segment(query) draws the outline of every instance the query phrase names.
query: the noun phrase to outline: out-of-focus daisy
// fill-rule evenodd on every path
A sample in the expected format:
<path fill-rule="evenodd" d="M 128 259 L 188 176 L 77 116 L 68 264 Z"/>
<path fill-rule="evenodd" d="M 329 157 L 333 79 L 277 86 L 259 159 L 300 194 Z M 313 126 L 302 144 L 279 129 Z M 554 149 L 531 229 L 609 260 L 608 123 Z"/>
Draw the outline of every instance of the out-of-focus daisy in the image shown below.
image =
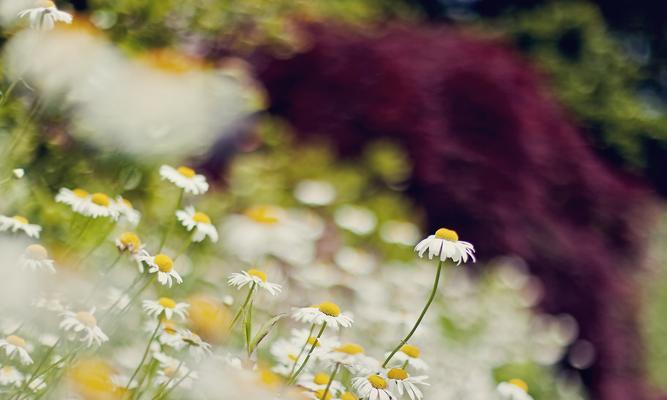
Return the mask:
<path fill-rule="evenodd" d="M 309 373 L 305 373 L 298 379 L 297 384 L 302 387 L 309 389 L 313 391 L 317 391 L 326 388 L 330 381 L 331 381 L 330 388 L 330 392 L 335 392 L 342 391 L 344 388 L 340 382 L 333 380 L 332 382 L 330 374 L 323 372 L 319 372 L 314 374 Z"/>
<path fill-rule="evenodd" d="M 318 206 L 322 206 L 330 204 L 336 199 L 336 188 L 330 183 L 325 181 L 315 180 L 303 180 L 297 184 L 294 190 L 294 197 L 300 202 L 307 205 Z"/>
<path fill-rule="evenodd" d="M 267 281 L 267 275 L 262 271 L 255 269 L 250 269 L 246 271 L 236 272 L 231 274 L 228 279 L 228 284 L 239 289 L 240 289 L 247 285 L 254 285 L 264 289 L 274 296 L 282 290 L 281 285 Z"/>
<path fill-rule="evenodd" d="M 423 397 L 423 393 L 418 385 L 426 386 L 430 385 L 424 381 L 428 378 L 425 376 L 410 376 L 403 368 L 393 368 L 387 371 L 386 376 L 389 383 L 389 387 L 392 392 L 397 392 L 401 397 L 405 392 L 411 400 L 421 400 Z"/>
<path fill-rule="evenodd" d="M 208 343 L 202 340 L 200 336 L 189 330 L 185 329 L 179 331 L 179 335 L 181 336 L 181 340 L 187 345 L 190 353 L 195 359 L 200 360 L 206 356 L 211 355 L 211 345 Z"/>
<path fill-rule="evenodd" d="M 459 265 L 463 262 L 467 262 L 469 257 L 474 263 L 476 260 L 474 255 L 475 249 L 471 243 L 463 241 L 459 241 L 459 236 L 455 231 L 444 228 L 440 228 L 433 234 L 424 239 L 415 246 L 415 251 L 418 252 L 419 257 L 423 257 L 424 253 L 428 250 L 428 256 L 430 260 L 435 256 L 440 258 L 443 262 L 448 258 Z"/>
<path fill-rule="evenodd" d="M 121 196 L 117 196 L 113 204 L 118 211 L 120 215 L 126 219 L 132 226 L 136 226 L 139 222 L 141 218 L 141 213 L 135 209 L 130 201 L 126 199 Z"/>
<path fill-rule="evenodd" d="M 160 344 L 171 347 L 177 350 L 179 350 L 185 346 L 186 344 L 183 339 L 179 330 L 173 321 L 167 320 L 163 320 L 161 325 L 161 329 L 159 333 L 157 338 Z M 149 329 L 151 332 L 154 328 L 151 326 Z"/>
<path fill-rule="evenodd" d="M 103 193 L 96 193 L 90 194 L 85 190 L 78 188 L 72 190 L 65 188 L 61 188 L 55 198 L 56 201 L 70 206 L 72 210 L 78 213 L 91 218 L 108 217 L 117 220 L 120 213 L 114 201 L 107 195 Z"/>
<path fill-rule="evenodd" d="M 63 319 L 60 324 L 61 329 L 79 334 L 81 334 L 80 341 L 85 342 L 88 347 L 95 345 L 100 345 L 109 340 L 105 333 L 101 330 L 97 324 L 97 320 L 94 316 L 95 309 L 94 308 L 89 311 L 81 311 L 77 312 L 67 311 L 63 312 Z"/>
<path fill-rule="evenodd" d="M 418 346 L 406 344 L 401 347 L 399 351 L 394 355 L 393 360 L 396 360 L 398 365 L 402 365 L 406 363 L 411 366 L 417 370 L 428 370 L 428 364 L 420 358 L 421 352 Z M 390 353 L 387 353 L 384 357 L 389 356 Z"/>
<path fill-rule="evenodd" d="M 334 220 L 338 226 L 359 235 L 366 235 L 371 233 L 375 228 L 377 224 L 377 219 L 373 212 L 365 208 L 356 206 L 346 205 L 337 209 L 334 215 Z"/>
<path fill-rule="evenodd" d="M 22 179 L 25 175 L 25 172 L 23 168 L 17 168 L 12 171 L 14 178 L 18 179 Z"/>
<path fill-rule="evenodd" d="M 357 377 L 352 379 L 352 385 L 361 398 L 366 398 L 370 400 L 396 400 L 395 396 L 389 388 L 389 385 L 386 378 L 376 374 L 365 377 Z"/>
<path fill-rule="evenodd" d="M 179 382 L 179 386 L 186 389 L 191 387 L 193 379 L 197 379 L 197 373 L 185 366 L 183 362 L 179 360 L 158 352 L 152 355 L 159 363 L 160 368 L 158 370 L 155 379 L 156 386 L 167 385 L 167 389 L 169 389 Z"/>
<path fill-rule="evenodd" d="M 216 228 L 212 225 L 210 217 L 206 214 L 201 212 L 197 212 L 191 205 L 182 210 L 176 211 L 176 217 L 187 230 L 190 231 L 194 230 L 192 241 L 197 242 L 203 241 L 206 237 L 210 238 L 212 242 L 218 242 L 218 233 Z"/>
<path fill-rule="evenodd" d="M 506 382 L 502 382 L 497 386 L 497 390 L 503 400 L 533 400 L 533 397 L 528 394 L 528 385 L 523 380 L 519 379 L 513 379 Z"/>
<path fill-rule="evenodd" d="M 387 221 L 380 227 L 380 237 L 386 242 L 409 246 L 412 246 L 419 241 L 420 234 L 419 230 L 415 224 L 409 222 L 393 221 Z"/>
<path fill-rule="evenodd" d="M 65 188 L 61 188 L 58 193 L 55 197 L 56 202 L 62 203 L 70 206 L 72 210 L 78 213 L 81 213 L 85 204 L 86 204 L 90 195 L 86 190 L 80 188 L 76 188 L 72 190 Z"/>
<path fill-rule="evenodd" d="M 126 251 L 132 254 L 136 254 L 142 250 L 143 246 L 140 239 L 138 235 L 132 232 L 125 232 L 116 238 L 115 243 L 117 248 L 122 252 Z"/>
<path fill-rule="evenodd" d="M 20 387 L 23 381 L 24 377 L 22 373 L 15 368 L 7 365 L 0 368 L 0 385 L 4 386 L 13 385 L 17 387 Z"/>
<path fill-rule="evenodd" d="M 5 353 L 7 357 L 12 358 L 15 353 L 20 360 L 22 364 L 28 365 L 33 363 L 33 361 L 29 354 L 27 349 L 27 345 L 26 341 L 22 338 L 16 335 L 10 335 L 0 340 L 0 349 L 4 349 Z"/>
<path fill-rule="evenodd" d="M 176 168 L 166 165 L 162 165 L 159 172 L 162 179 L 167 180 L 185 191 L 186 192 L 195 195 L 205 194 L 208 190 L 209 186 L 206 180 L 205 176 L 198 174 L 191 168 L 183 166 Z"/>
<path fill-rule="evenodd" d="M 339 327 L 349 327 L 352 325 L 353 321 L 352 317 L 342 312 L 339 306 L 332 302 L 323 302 L 316 306 L 299 308 L 294 310 L 293 314 L 293 318 L 298 321 L 307 323 L 322 324 L 326 322 L 328 327 L 329 326 L 334 329 L 338 329 Z"/>
<path fill-rule="evenodd" d="M 372 357 L 366 355 L 363 347 L 356 343 L 348 342 L 334 348 L 324 356 L 324 359 L 334 364 L 339 363 L 345 366 L 357 374 L 366 373 L 376 370 L 380 367 L 380 363 Z"/>
<path fill-rule="evenodd" d="M 163 314 L 168 319 L 172 319 L 173 315 L 176 315 L 182 319 L 186 319 L 189 304 L 185 303 L 176 303 L 173 299 L 166 297 L 162 297 L 157 300 L 143 300 L 143 308 L 149 316 L 155 317 L 157 318 Z"/>
<path fill-rule="evenodd" d="M 145 262 L 149 267 L 148 273 L 157 273 L 157 278 L 160 284 L 171 287 L 174 279 L 180 285 L 183 281 L 179 274 L 173 269 L 173 261 L 169 256 L 162 254 L 158 254 L 154 256 L 150 256 L 149 254 L 144 254 L 138 257 L 139 260 Z"/>
<path fill-rule="evenodd" d="M 38 244 L 32 244 L 27 246 L 20 259 L 20 264 L 24 267 L 33 270 L 47 270 L 52 273 L 56 273 L 54 266 L 54 260 L 49 259 L 47 249 Z"/>
<path fill-rule="evenodd" d="M 34 224 L 30 224 L 27 218 L 18 215 L 11 217 L 0 215 L 0 232 L 2 232 L 10 230 L 14 233 L 20 230 L 30 237 L 35 238 L 39 238 L 39 235 L 42 229 L 41 226 Z"/>
<path fill-rule="evenodd" d="M 21 11 L 18 15 L 19 18 L 28 17 L 31 28 L 42 30 L 52 30 L 55 26 L 56 22 L 63 22 L 69 24 L 72 22 L 72 16 L 66 12 L 58 10 L 54 2 L 49 0 L 43 0 L 39 2 L 39 6 Z"/>

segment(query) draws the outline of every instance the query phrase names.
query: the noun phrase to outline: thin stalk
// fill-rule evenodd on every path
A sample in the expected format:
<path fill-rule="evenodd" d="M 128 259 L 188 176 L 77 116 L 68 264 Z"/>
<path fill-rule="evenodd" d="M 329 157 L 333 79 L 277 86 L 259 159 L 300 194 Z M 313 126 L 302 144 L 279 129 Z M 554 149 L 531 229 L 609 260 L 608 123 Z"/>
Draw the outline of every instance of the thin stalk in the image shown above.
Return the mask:
<path fill-rule="evenodd" d="M 158 253 L 161 252 L 166 242 L 167 238 L 171 232 L 174 228 L 176 220 L 175 213 L 177 211 L 181 208 L 182 203 L 184 196 L 184 191 L 185 190 L 181 189 L 179 195 L 175 209 L 171 214 L 171 222 L 167 229 L 164 232 L 159 245 Z"/>
<path fill-rule="evenodd" d="M 340 368 L 340 364 L 338 361 L 335 365 L 334 369 L 329 378 L 329 380 L 325 389 L 321 397 L 319 398 L 323 399 L 327 399 L 327 395 L 330 389 L 332 383 L 338 372 L 339 366 Z"/>
<path fill-rule="evenodd" d="M 389 355 L 385 360 L 382 365 L 383 369 L 393 357 L 400 349 L 404 345 L 406 344 L 413 335 L 419 326 L 423 319 L 427 311 L 434 299 L 438 288 L 443 263 L 441 260 L 438 264 L 436 275 L 434 283 L 433 288 L 427 302 L 414 326 L 408 334 Z"/>
<path fill-rule="evenodd" d="M 323 333 L 327 325 L 326 320 L 322 325 L 321 329 L 319 331 L 315 341 L 314 341 L 309 350 L 304 361 L 298 369 L 288 380 L 288 385 L 292 384 L 305 367 L 308 362 L 310 358 L 312 353 L 317 345 L 319 339 Z"/>
<path fill-rule="evenodd" d="M 170 393 L 184 381 L 191 373 L 191 371 L 190 371 L 181 378 L 166 392 L 162 394 L 159 398 L 155 398 L 154 400 L 164 398 Z"/>
<path fill-rule="evenodd" d="M 250 288 L 247 296 L 244 302 L 237 312 L 235 316 L 230 324 L 229 331 L 231 332 L 242 313 L 245 308 L 250 301 L 253 293 L 256 286 L 256 282 L 255 284 L 254 281 Z"/>
<path fill-rule="evenodd" d="M 153 398 L 155 400 L 162 398 L 162 397 L 167 394 L 163 392 L 170 388 L 171 383 L 177 375 L 179 371 L 183 364 L 183 360 L 180 360 L 178 365 L 174 372 L 172 377 L 163 385 L 159 391 Z M 177 386 L 178 384 L 174 385 Z"/>
<path fill-rule="evenodd" d="M 131 376 L 127 384 L 127 388 L 129 389 L 134 379 L 143 365 L 150 350 L 151 345 L 156 337 L 158 333 L 161 326 L 161 321 L 158 319 L 155 330 L 153 332 L 148 342 L 144 352 L 141 360 L 139 364 Z"/>
<path fill-rule="evenodd" d="M 307 338 L 304 344 L 301 348 L 293 364 L 289 374 L 288 373 L 288 377 L 291 377 L 295 370 L 299 360 L 305 351 L 309 342 L 310 337 L 312 337 L 312 335 L 317 324 L 313 323 L 311 327 Z"/>

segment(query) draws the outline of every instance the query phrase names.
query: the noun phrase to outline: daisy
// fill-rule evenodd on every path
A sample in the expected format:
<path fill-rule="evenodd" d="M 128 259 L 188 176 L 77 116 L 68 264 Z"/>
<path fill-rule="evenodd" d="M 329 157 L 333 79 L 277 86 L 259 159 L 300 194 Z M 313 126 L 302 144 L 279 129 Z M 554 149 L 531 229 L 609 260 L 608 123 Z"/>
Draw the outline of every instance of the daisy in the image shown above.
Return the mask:
<path fill-rule="evenodd" d="M 20 230 L 30 237 L 35 238 L 39 238 L 39 235 L 42 229 L 41 226 L 34 224 L 30 224 L 27 218 L 18 215 L 11 217 L 0 215 L 0 231 L 6 231 L 10 230 L 14 233 Z"/>
<path fill-rule="evenodd" d="M 194 228 L 194 233 L 192 237 L 192 241 L 197 242 L 201 242 L 208 236 L 212 242 L 218 242 L 218 233 L 216 228 L 212 225 L 211 220 L 207 214 L 195 211 L 194 207 L 189 206 L 182 210 L 176 211 L 176 217 L 188 231 L 192 231 Z"/>
<path fill-rule="evenodd" d="M 117 221 L 120 215 L 120 212 L 117 207 L 114 200 L 111 199 L 107 194 L 97 192 L 90 195 L 82 202 L 80 213 L 85 216 L 93 218 L 103 217 L 112 219 Z"/>
<path fill-rule="evenodd" d="M 117 196 L 113 204 L 119 213 L 119 215 L 125 218 L 132 226 L 136 226 L 139 222 L 141 218 L 141 213 L 135 209 L 130 201 L 126 199 L 121 196 Z"/>
<path fill-rule="evenodd" d="M 422 400 L 424 394 L 418 386 L 419 385 L 424 385 L 428 386 L 429 384 L 425 382 L 428 376 L 410 376 L 403 368 L 393 368 L 387 371 L 386 376 L 389 382 L 389 387 L 392 392 L 397 392 L 401 397 L 405 392 L 411 400 Z"/>
<path fill-rule="evenodd" d="M 85 204 L 87 200 L 90 195 L 86 190 L 80 188 L 76 188 L 72 190 L 65 188 L 61 188 L 58 193 L 55 197 L 55 201 L 61 203 L 65 204 L 71 207 L 74 212 L 81 213 Z"/>
<path fill-rule="evenodd" d="M 331 392 L 343 391 L 344 387 L 341 383 L 334 380 L 332 382 L 330 374 L 323 372 L 319 372 L 314 374 L 305 373 L 298 379 L 297 384 L 298 385 L 305 388 L 310 390 L 315 391 L 326 389 L 327 385 L 329 385 L 331 380 L 330 391 Z"/>
<path fill-rule="evenodd" d="M 42 246 L 38 244 L 33 244 L 28 246 L 27 246 L 23 254 L 20 259 L 20 263 L 24 268 L 28 268 L 32 270 L 47 270 L 52 273 L 56 273 L 54 266 L 54 260 L 49 259 L 47 250 Z"/>
<path fill-rule="evenodd" d="M 25 340 L 18 336 L 14 335 L 10 335 L 5 338 L 0 340 L 0 349 L 4 348 L 6 356 L 10 358 L 15 354 L 17 354 L 22 364 L 28 365 L 34 363 L 28 352 L 26 348 L 27 345 Z"/>
<path fill-rule="evenodd" d="M 421 351 L 417 346 L 409 344 L 404 344 L 400 349 L 392 358 L 398 361 L 397 365 L 402 365 L 407 362 L 411 366 L 417 370 L 428 370 L 428 364 L 420 358 Z M 390 353 L 386 353 L 385 357 L 389 356 Z"/>
<path fill-rule="evenodd" d="M 157 352 L 152 355 L 159 363 L 160 367 L 156 374 L 155 381 L 156 386 L 167 385 L 167 389 L 173 387 L 176 383 L 180 382 L 179 386 L 187 389 L 187 388 L 191 387 L 192 380 L 197 378 L 197 373 L 192 371 L 185 366 L 183 362 L 168 356 L 162 353 Z"/>
<path fill-rule="evenodd" d="M 181 339 L 188 347 L 190 353 L 195 359 L 200 360 L 206 356 L 211 355 L 211 345 L 200 338 L 200 336 L 187 329 L 183 329 L 178 332 L 181 337 Z"/>
<path fill-rule="evenodd" d="M 527 393 L 528 389 L 527 384 L 523 380 L 519 379 L 513 379 L 506 382 L 502 382 L 497 386 L 497 390 L 503 400 L 533 400 L 533 397 Z"/>
<path fill-rule="evenodd" d="M 95 308 L 93 308 L 89 311 L 80 311 L 78 312 L 66 311 L 62 313 L 63 319 L 60 324 L 60 328 L 66 331 L 71 331 L 75 333 L 83 333 L 80 339 L 82 342 L 86 342 L 87 346 L 100 345 L 109 340 L 109 339 L 99 327 L 96 319 L 94 316 Z"/>
<path fill-rule="evenodd" d="M 5 366 L 0 368 L 0 385 L 5 386 L 9 385 L 13 385 L 17 387 L 20 387 L 22 383 L 24 378 L 23 374 L 11 366 Z"/>
<path fill-rule="evenodd" d="M 119 251 L 123 252 L 127 251 L 132 254 L 136 254 L 140 252 L 143 248 L 141 241 L 137 234 L 130 232 L 125 232 L 118 236 L 115 241 L 115 244 Z"/>
<path fill-rule="evenodd" d="M 236 272 L 231 274 L 228 279 L 228 284 L 239 289 L 240 289 L 247 285 L 254 285 L 264 289 L 274 296 L 282 290 L 281 285 L 274 283 L 268 282 L 266 274 L 262 271 L 255 269 L 251 269 L 238 273 Z"/>
<path fill-rule="evenodd" d="M 439 256 L 440 260 L 444 262 L 448 258 L 460 265 L 462 261 L 467 263 L 469 256 L 474 263 L 476 260 L 474 255 L 475 249 L 471 243 L 463 241 L 459 241 L 458 235 L 455 231 L 444 228 L 439 228 L 434 235 L 429 236 L 418 243 L 415 247 L 415 251 L 418 252 L 419 257 L 423 257 L 424 253 L 428 250 L 428 255 L 429 259 Z"/>
<path fill-rule="evenodd" d="M 162 297 L 157 300 L 143 300 L 143 308 L 149 316 L 156 317 L 156 318 L 164 314 L 167 319 L 172 319 L 173 315 L 176 315 L 182 319 L 186 319 L 189 304 L 185 303 L 176 303 L 173 299 L 166 297 Z"/>
<path fill-rule="evenodd" d="M 386 379 L 379 375 L 370 375 L 366 377 L 357 377 L 352 379 L 352 383 L 353 387 L 360 396 L 362 398 L 366 398 L 369 400 L 395 400 L 396 398 L 388 387 L 389 385 Z"/>
<path fill-rule="evenodd" d="M 208 190 L 209 186 L 204 175 L 197 174 L 193 169 L 183 166 L 176 168 L 166 165 L 162 165 L 159 171 L 161 178 L 169 181 L 185 191 L 194 195 L 198 195 L 206 193 Z"/>
<path fill-rule="evenodd" d="M 32 8 L 21 11 L 18 15 L 19 18 L 28 17 L 30 21 L 30 28 L 42 30 L 52 30 L 57 22 L 64 22 L 68 24 L 72 23 L 72 17 L 69 13 L 58 10 L 53 1 L 47 0 L 40 2 L 39 7 Z"/>
<path fill-rule="evenodd" d="M 180 285 L 183 281 L 179 274 L 173 269 L 173 261 L 169 256 L 162 254 L 158 254 L 155 256 L 151 256 L 147 253 L 139 255 L 138 259 L 149 265 L 148 273 L 157 273 L 157 280 L 163 285 L 171 287 L 174 279 Z"/>
<path fill-rule="evenodd" d="M 163 320 L 162 322 L 160 331 L 157 339 L 160 344 L 174 348 L 175 350 L 179 350 L 185 346 L 186 344 L 181 335 L 175 324 L 171 321 L 167 320 Z M 152 331 L 152 327 L 148 330 Z"/>
<path fill-rule="evenodd" d="M 370 234 L 376 228 L 377 222 L 377 218 L 374 213 L 369 210 L 368 209 L 356 206 L 345 205 L 337 209 L 334 215 L 334 220 L 338 226 L 349 231 L 361 236 Z"/>
<path fill-rule="evenodd" d="M 364 349 L 361 345 L 354 343 L 345 343 L 334 348 L 324 357 L 329 363 L 334 364 L 339 363 L 345 366 L 356 374 L 367 373 L 377 370 L 380 366 L 380 363 L 372 357 L 367 356 Z"/>
<path fill-rule="evenodd" d="M 330 183 L 325 181 L 311 180 L 303 180 L 297 184 L 294 190 L 294 197 L 300 202 L 306 205 L 317 206 L 324 206 L 332 203 L 336 197 L 336 188 Z"/>
<path fill-rule="evenodd" d="M 293 314 L 293 318 L 298 321 L 308 323 L 321 324 L 325 323 L 334 329 L 338 329 L 340 326 L 345 327 L 349 327 L 352 325 L 353 321 L 352 317 L 341 311 L 339 306 L 332 302 L 324 302 L 316 306 L 299 308 L 294 310 Z"/>

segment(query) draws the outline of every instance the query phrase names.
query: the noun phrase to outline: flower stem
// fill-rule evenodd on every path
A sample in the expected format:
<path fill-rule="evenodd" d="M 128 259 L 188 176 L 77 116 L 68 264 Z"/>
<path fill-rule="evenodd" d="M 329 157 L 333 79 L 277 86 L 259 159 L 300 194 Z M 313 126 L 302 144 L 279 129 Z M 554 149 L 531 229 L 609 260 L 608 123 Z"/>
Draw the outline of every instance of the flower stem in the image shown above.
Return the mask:
<path fill-rule="evenodd" d="M 329 391 L 333 381 L 335 377 L 338 372 L 340 365 L 339 361 L 335 365 L 334 369 L 329 378 L 329 380 L 325 389 L 321 397 L 319 398 L 323 399 L 327 399 L 327 395 Z"/>
<path fill-rule="evenodd" d="M 301 348 L 300 351 L 295 359 L 289 374 L 288 377 L 291 377 L 295 370 L 299 360 L 305 351 L 307 347 L 309 340 L 313 333 L 316 326 L 314 322 L 311 327 L 307 338 L 304 344 Z"/>
<path fill-rule="evenodd" d="M 304 361 L 298 369 L 288 380 L 288 385 L 292 384 L 305 367 L 310 358 L 311 355 L 318 343 L 319 339 L 323 333 L 327 325 L 326 320 L 322 325 L 322 326 L 317 335 L 315 340 L 311 346 L 308 352 Z"/>
<path fill-rule="evenodd" d="M 419 326 L 423 319 L 427 311 L 434 299 L 438 288 L 443 263 L 441 260 L 438 264 L 436 275 L 434 283 L 433 288 L 427 302 L 414 326 L 408 334 L 389 355 L 385 360 L 382 365 L 383 369 L 393 357 L 401 348 L 402 346 L 406 344 L 413 335 Z"/>
<path fill-rule="evenodd" d="M 253 293 L 256 286 L 256 283 L 253 282 L 251 286 L 247 296 L 244 302 L 237 312 L 235 316 L 230 324 L 229 331 L 231 332 L 233 329 L 236 323 L 250 301 Z"/>
<path fill-rule="evenodd" d="M 161 322 L 158 317 L 158 321 L 156 327 L 153 332 L 148 342 L 140 362 L 128 381 L 127 385 L 128 391 L 134 379 L 138 373 L 145 361 L 150 350 L 151 345 L 156 337 L 158 333 L 161 326 Z"/>
<path fill-rule="evenodd" d="M 174 228 L 176 220 L 176 217 L 174 216 L 175 212 L 179 210 L 182 204 L 184 196 L 184 191 L 185 190 L 181 189 L 179 195 L 177 203 L 174 211 L 171 215 L 171 222 L 168 227 L 164 232 L 159 245 L 158 253 L 161 252 L 166 242 L 167 238 L 171 232 Z"/>

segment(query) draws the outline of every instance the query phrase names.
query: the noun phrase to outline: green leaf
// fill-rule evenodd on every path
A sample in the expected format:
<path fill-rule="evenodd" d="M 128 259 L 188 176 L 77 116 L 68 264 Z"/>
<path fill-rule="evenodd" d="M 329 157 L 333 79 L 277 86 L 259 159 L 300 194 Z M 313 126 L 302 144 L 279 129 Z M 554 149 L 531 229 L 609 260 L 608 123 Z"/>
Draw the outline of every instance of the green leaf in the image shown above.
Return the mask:
<path fill-rule="evenodd" d="M 275 316 L 270 319 L 263 324 L 253 339 L 250 345 L 249 352 L 251 354 L 254 352 L 260 343 L 270 332 L 277 323 L 283 318 L 287 316 L 286 312 Z"/>

